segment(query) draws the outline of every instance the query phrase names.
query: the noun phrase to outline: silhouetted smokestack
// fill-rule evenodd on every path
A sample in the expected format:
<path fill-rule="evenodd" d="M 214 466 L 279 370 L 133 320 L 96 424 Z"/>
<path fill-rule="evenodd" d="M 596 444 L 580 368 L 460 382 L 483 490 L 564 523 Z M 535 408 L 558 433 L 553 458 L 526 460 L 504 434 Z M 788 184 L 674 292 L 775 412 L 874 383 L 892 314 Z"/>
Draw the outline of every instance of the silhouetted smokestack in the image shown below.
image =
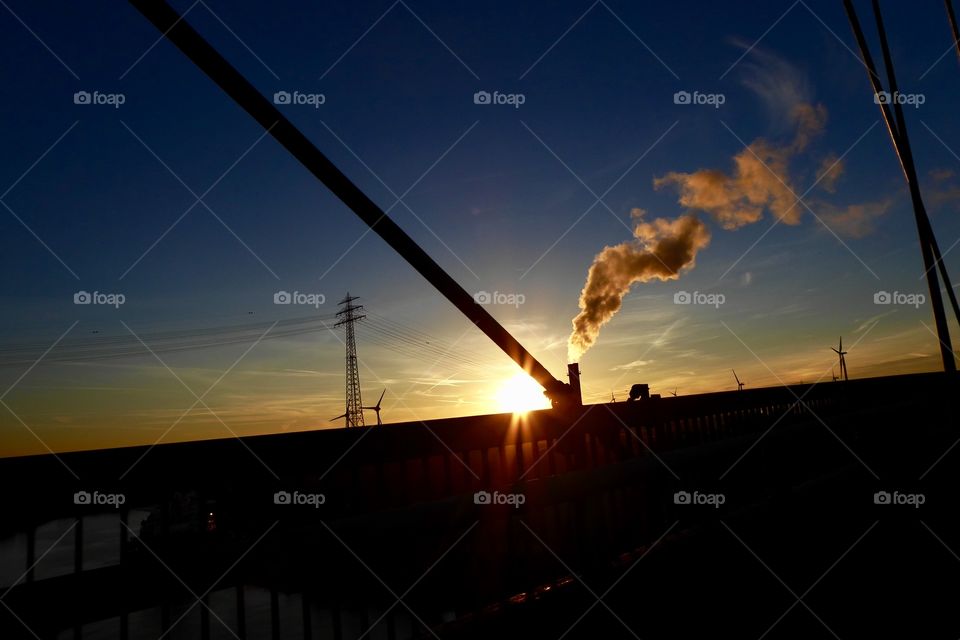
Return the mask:
<path fill-rule="evenodd" d="M 580 376 L 580 372 L 578 363 L 570 363 L 568 366 L 568 374 L 571 391 L 571 402 L 578 406 L 582 406 L 582 398 Z"/>

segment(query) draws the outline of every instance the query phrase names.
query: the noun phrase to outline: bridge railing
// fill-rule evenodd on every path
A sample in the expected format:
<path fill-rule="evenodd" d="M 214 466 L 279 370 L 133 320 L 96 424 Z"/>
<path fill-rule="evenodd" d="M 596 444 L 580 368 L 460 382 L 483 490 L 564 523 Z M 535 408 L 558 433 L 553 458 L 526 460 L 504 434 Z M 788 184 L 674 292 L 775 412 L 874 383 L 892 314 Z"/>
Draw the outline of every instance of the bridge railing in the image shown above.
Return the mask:
<path fill-rule="evenodd" d="M 29 531 L 57 518 L 76 518 L 101 513 L 126 514 L 137 507 L 164 507 L 173 492 L 196 492 L 201 500 L 268 501 L 277 491 L 314 489 L 326 495 L 326 515 L 355 515 L 524 483 L 567 472 L 596 468 L 634 457 L 746 435 L 773 424 L 827 418 L 834 413 L 866 407 L 875 408 L 937 394 L 952 393 L 956 383 L 940 374 L 922 374 L 842 382 L 778 387 L 586 406 L 575 412 L 537 411 L 522 417 L 502 414 L 412 422 L 360 429 L 342 429 L 60 454 L 0 459 L 0 479 L 6 495 L 6 517 L 0 525 L 0 534 Z M 119 510 L 110 505 L 74 504 L 77 491 L 124 494 L 125 502 Z"/>
<path fill-rule="evenodd" d="M 370 532 L 368 554 L 375 555 L 381 528 L 392 539 L 402 535 L 408 511 L 415 522 L 434 505 L 447 505 L 437 518 L 455 528 L 479 516 L 479 541 L 470 545 L 471 562 L 491 565 L 490 547 L 510 551 L 514 567 L 502 559 L 498 571 L 517 574 L 516 584 L 540 572 L 535 563 L 555 564 L 551 558 L 535 559 L 536 546 L 517 556 L 517 543 L 532 542 L 515 521 L 520 512 L 464 512 L 462 505 L 472 492 L 498 490 L 525 494 L 529 505 L 521 516 L 567 557 L 581 560 L 662 529 L 669 507 L 662 502 L 674 482 L 652 458 L 686 456 L 687 468 L 712 464 L 699 448 L 737 446 L 733 439 L 749 440 L 770 429 L 809 425 L 822 436 L 817 421 L 832 425 L 846 421 L 866 430 L 880 416 L 956 396 L 956 379 L 933 374 L 698 395 L 589 406 L 574 412 L 537 411 L 526 416 L 494 415 L 405 423 L 365 429 L 335 430 L 141 447 L 0 460 L 6 512 L 0 538 L 21 540 L 19 565 L 27 573 L 9 597 L 29 610 L 35 594 L 67 592 L 85 584 L 107 589 L 139 543 L 133 538 L 154 531 L 148 545 L 160 552 L 183 531 L 203 532 L 210 525 L 220 532 L 240 531 L 251 522 L 283 520 L 285 544 L 312 548 L 323 531 L 318 521 Z M 41 529 L 50 537 L 51 522 L 68 532 L 63 542 L 68 552 L 59 570 L 39 573 L 34 566 L 45 547 L 36 540 Z M 281 510 L 273 496 L 280 491 L 316 492 L 326 497 L 322 510 Z M 120 508 L 73 502 L 77 491 L 124 495 Z M 117 546 L 108 566 L 94 569 L 90 557 L 108 543 Z M 125 587 L 145 602 L 165 599 L 138 581 Z M 68 627 L 81 618 L 96 619 L 88 601 L 86 610 L 61 615 Z M 583 531 L 599 522 L 614 523 L 612 530 L 592 532 L 607 542 L 599 545 Z M 422 535 L 405 552 L 433 551 L 437 542 Z M 222 588 L 237 588 L 239 609 L 243 607 L 242 583 L 227 581 Z M 151 527 L 139 525 L 143 513 L 149 512 Z M 503 584 L 491 584 L 486 593 L 495 593 Z M 337 561 L 325 556 L 316 566 Z M 43 603 L 35 602 L 39 620 Z M 862 413 L 866 419 L 845 420 Z M 104 609 L 104 618 L 118 613 Z M 113 520 L 104 527 L 105 513 Z"/>

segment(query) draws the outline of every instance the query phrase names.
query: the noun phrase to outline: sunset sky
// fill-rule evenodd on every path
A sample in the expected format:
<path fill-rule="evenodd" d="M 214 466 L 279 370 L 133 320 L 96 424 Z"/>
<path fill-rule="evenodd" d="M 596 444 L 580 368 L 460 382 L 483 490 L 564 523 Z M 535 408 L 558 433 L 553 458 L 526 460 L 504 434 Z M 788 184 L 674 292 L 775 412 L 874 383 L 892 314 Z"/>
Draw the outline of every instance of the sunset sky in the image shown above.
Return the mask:
<path fill-rule="evenodd" d="M 736 389 L 731 367 L 749 387 L 831 379 L 837 341 L 842 334 L 851 378 L 935 370 L 941 365 L 929 304 L 874 304 L 877 291 L 927 295 L 915 224 L 905 185 L 839 1 L 685 7 L 683 3 L 577 2 L 536 3 L 362 2 L 346 6 L 293 2 L 257 4 L 206 0 L 171 4 L 265 94 L 323 95 L 322 104 L 281 104 L 282 112 L 470 292 L 500 293 L 488 309 L 557 377 L 565 378 L 568 339 L 588 269 L 603 247 L 632 242 L 634 225 L 694 216 L 710 237 L 678 280 L 637 283 L 580 361 L 586 402 L 624 399 L 631 383 L 644 382 L 663 395 Z M 356 328 L 364 402 L 372 405 L 385 387 L 384 422 L 488 413 L 502 408 L 502 387 L 519 369 L 193 65 L 127 3 L 53 3 L 10 0 L 0 11 L 0 50 L 4 56 L 0 173 L 0 254 L 4 272 L 0 326 L 0 456 L 334 427 L 328 419 L 343 412 L 343 334 L 322 329 L 256 341 L 271 325 L 317 316 L 328 322 L 346 291 L 361 298 L 374 323 Z M 960 70 L 941 3 L 885 3 L 886 20 L 902 92 L 920 105 L 905 108 L 924 195 L 951 276 L 960 280 L 960 122 Z M 73 362 L 56 357 L 115 339 L 124 345 L 202 330 L 244 338 L 218 347 Z M 273 304 L 278 290 L 324 295 L 320 306 Z M 121 306 L 73 304 L 77 291 L 123 294 Z M 75 93 L 122 96 L 123 104 L 75 104 Z M 680 292 L 712 295 L 721 305 L 674 304 Z M 521 104 L 475 104 L 481 90 Z M 676 92 L 685 92 L 713 104 L 676 104 Z"/>

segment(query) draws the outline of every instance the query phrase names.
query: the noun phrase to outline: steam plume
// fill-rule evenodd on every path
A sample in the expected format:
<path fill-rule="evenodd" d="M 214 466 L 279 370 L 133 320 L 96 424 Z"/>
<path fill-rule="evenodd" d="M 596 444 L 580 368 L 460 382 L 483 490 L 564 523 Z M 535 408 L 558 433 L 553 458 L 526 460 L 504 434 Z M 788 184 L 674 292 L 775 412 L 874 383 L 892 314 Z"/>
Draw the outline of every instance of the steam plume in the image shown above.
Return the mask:
<path fill-rule="evenodd" d="M 684 215 L 675 219 L 657 218 L 651 222 L 637 221 L 634 230 L 634 239 L 614 246 L 607 246 L 594 258 L 579 300 L 580 313 L 573 319 L 573 331 L 568 342 L 568 362 L 576 362 L 584 352 L 593 345 L 601 328 L 621 308 L 622 300 L 634 283 L 658 279 L 662 281 L 677 279 L 681 271 L 694 266 L 696 254 L 710 242 L 710 233 L 706 226 L 694 216 Z M 634 210 L 634 218 L 640 218 L 643 214 L 642 210 Z"/>
<path fill-rule="evenodd" d="M 659 218 L 651 222 L 637 221 L 632 241 L 606 247 L 595 256 L 579 299 L 580 312 L 573 320 L 573 331 L 568 342 L 568 360 L 575 363 L 596 340 L 600 330 L 621 308 L 622 300 L 634 283 L 658 279 L 662 281 L 677 279 L 682 271 L 693 267 L 697 253 L 710 242 L 710 233 L 702 222 L 688 213 L 698 211 L 711 217 L 726 231 L 759 222 L 767 211 L 786 225 L 798 225 L 807 204 L 798 202 L 795 176 L 791 174 L 791 162 L 806 151 L 813 140 L 824 131 L 828 113 L 824 106 L 813 103 L 809 83 L 801 71 L 778 56 L 745 43 L 734 43 L 752 54 L 740 67 L 745 73 L 742 83 L 761 99 L 776 126 L 776 143 L 759 137 L 732 157 L 732 170 L 704 168 L 691 172 L 672 171 L 654 179 L 654 188 L 673 187 L 678 193 L 678 202 L 689 212 L 673 220 Z M 819 220 L 845 235 L 858 238 L 870 232 L 874 222 L 890 208 L 892 200 L 888 199 L 841 207 L 811 199 L 808 204 L 821 210 Z M 845 166 L 833 153 L 821 159 L 815 185 L 832 194 Z M 637 218 L 644 212 L 633 210 Z"/>

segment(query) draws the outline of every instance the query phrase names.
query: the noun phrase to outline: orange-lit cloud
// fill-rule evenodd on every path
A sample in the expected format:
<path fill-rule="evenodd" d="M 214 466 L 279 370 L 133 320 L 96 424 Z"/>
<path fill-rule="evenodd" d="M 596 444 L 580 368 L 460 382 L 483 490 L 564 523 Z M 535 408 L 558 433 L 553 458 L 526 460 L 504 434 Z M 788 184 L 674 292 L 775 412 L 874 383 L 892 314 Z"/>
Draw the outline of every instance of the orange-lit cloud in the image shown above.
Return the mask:
<path fill-rule="evenodd" d="M 734 169 L 728 174 L 716 169 L 702 169 L 692 173 L 670 172 L 654 180 L 655 189 L 673 185 L 679 190 L 679 203 L 689 209 L 709 213 L 724 229 L 731 230 L 760 221 L 767 210 L 788 225 L 799 224 L 803 207 L 797 202 L 789 165 L 791 159 L 806 148 L 812 138 L 822 132 L 827 116 L 825 107 L 799 103 L 792 108 L 790 120 L 796 125 L 793 141 L 780 147 L 761 138 L 756 140 L 733 157 Z"/>
<path fill-rule="evenodd" d="M 845 164 L 843 160 L 838 158 L 833 152 L 821 160 L 820 166 L 817 172 L 817 185 L 824 190 L 830 193 L 835 193 L 838 181 L 845 171 Z"/>
<path fill-rule="evenodd" d="M 817 207 L 820 211 L 821 220 L 837 234 L 853 238 L 861 238 L 873 232 L 875 228 L 875 220 L 889 211 L 893 201 L 889 199 L 840 207 L 824 203 L 818 203 Z"/>

